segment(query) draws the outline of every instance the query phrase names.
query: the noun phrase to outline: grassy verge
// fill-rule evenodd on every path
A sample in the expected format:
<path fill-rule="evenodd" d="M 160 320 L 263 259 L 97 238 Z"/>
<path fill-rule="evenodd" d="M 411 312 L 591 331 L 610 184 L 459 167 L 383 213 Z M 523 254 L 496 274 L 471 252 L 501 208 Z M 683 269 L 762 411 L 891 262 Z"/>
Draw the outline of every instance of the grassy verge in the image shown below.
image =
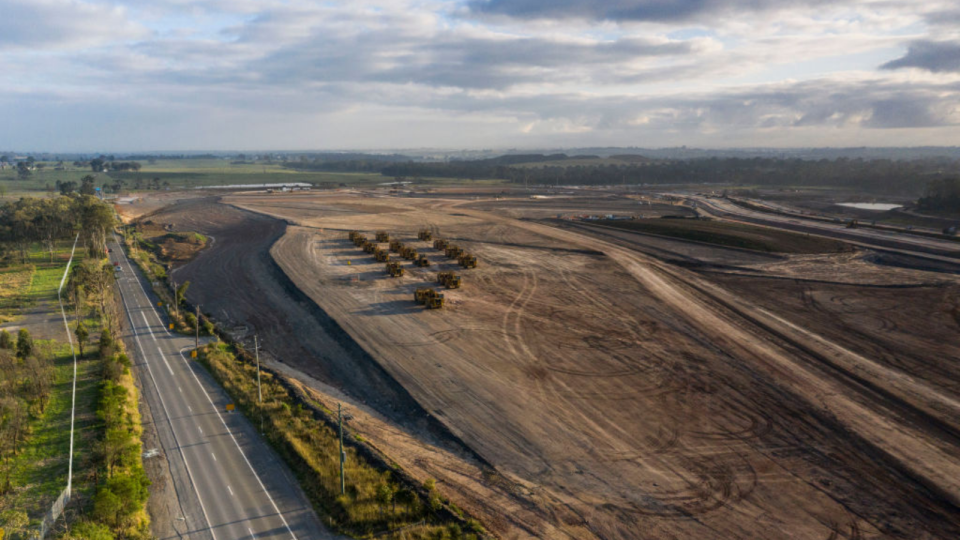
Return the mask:
<path fill-rule="evenodd" d="M 28 295 L 36 269 L 32 264 L 0 269 L 0 323 L 15 320 L 20 309 L 26 306 Z"/>
<path fill-rule="evenodd" d="M 431 482 L 424 486 L 413 484 L 398 470 L 375 464 L 354 438 L 350 437 L 345 452 L 346 495 L 340 494 L 338 437 L 324 412 L 300 400 L 272 373 L 261 373 L 263 397 L 263 415 L 267 440 L 297 475 L 301 485 L 326 524 L 335 530 L 358 538 L 431 539 L 458 539 L 471 540 L 484 537 L 485 533 L 477 521 L 464 519 L 461 512 L 445 502 Z M 261 412 L 257 400 L 256 369 L 250 362 L 238 359 L 232 348 L 221 342 L 203 347 L 198 358 L 249 418 L 259 418 Z"/>
<path fill-rule="evenodd" d="M 660 235 L 724 246 L 768 252 L 803 254 L 848 252 L 852 250 L 851 246 L 843 242 L 797 233 L 735 223 L 681 219 L 646 219 L 642 220 L 602 220 L 596 223 L 607 226 L 632 231 Z"/>
<path fill-rule="evenodd" d="M 52 356 L 54 367 L 54 382 L 49 402 L 42 414 L 32 419 L 27 426 L 28 436 L 19 453 L 9 460 L 11 491 L 0 498 L 0 513 L 11 509 L 25 513 L 29 521 L 28 527 L 34 530 L 39 527 L 40 520 L 67 484 L 73 373 L 73 359 L 68 344 L 54 341 L 36 341 L 38 355 Z M 97 443 L 101 424 L 95 415 L 101 364 L 95 357 L 79 358 L 78 368 L 75 451 L 73 497 L 90 498 L 95 488 Z"/>

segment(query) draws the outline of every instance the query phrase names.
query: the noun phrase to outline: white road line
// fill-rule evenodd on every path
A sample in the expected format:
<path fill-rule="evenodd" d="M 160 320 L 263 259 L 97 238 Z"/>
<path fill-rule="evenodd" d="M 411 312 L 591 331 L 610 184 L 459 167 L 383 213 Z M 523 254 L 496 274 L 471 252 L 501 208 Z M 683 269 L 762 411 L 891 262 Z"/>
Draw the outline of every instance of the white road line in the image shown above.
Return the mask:
<path fill-rule="evenodd" d="M 181 393 L 182 393 L 182 389 L 179 385 L 178 387 L 178 391 Z"/>
<path fill-rule="evenodd" d="M 252 530 L 248 526 L 248 531 L 252 539 L 255 540 L 257 539 L 257 537 Z"/>
<path fill-rule="evenodd" d="M 188 409 L 190 412 L 194 412 L 192 410 L 192 407 L 188 405 Z"/>
<path fill-rule="evenodd" d="M 257 481 L 263 492 L 268 498 L 271 504 L 287 530 L 293 539 L 297 540 L 297 536 L 293 532 L 279 508 L 245 454 L 240 446 L 238 442 L 209 395 L 199 380 L 194 370 L 190 368 L 187 358 L 183 355 L 183 351 L 192 347 L 186 347 L 179 351 L 182 360 L 192 375 L 197 384 L 203 392 L 211 406 L 232 439 L 238 451 L 248 466 Z"/>
<path fill-rule="evenodd" d="M 227 488 L 231 496 L 235 496 L 233 491 L 232 490 L 230 485 L 227 485 Z"/>
<path fill-rule="evenodd" d="M 197 426 L 200 433 L 202 434 L 203 432 L 202 428 L 199 426 Z"/>
<path fill-rule="evenodd" d="M 212 458 L 213 456 L 214 461 L 218 461 L 214 453 L 212 451 L 211 454 Z"/>
<path fill-rule="evenodd" d="M 166 366 L 171 376 L 173 376 L 174 375 L 170 366 L 168 362 L 167 362 L 164 357 L 164 363 Z M 164 356 L 162 350 L 161 350 L 158 345 L 157 350 L 161 357 L 162 359 Z"/>
<path fill-rule="evenodd" d="M 135 339 L 143 357 L 152 381 L 160 401 L 172 433 L 174 438 L 174 442 L 178 449 L 193 487 L 208 529 L 213 539 L 216 540 L 216 535 L 213 528 L 210 523 L 209 518 L 204 505 L 181 445 L 180 444 L 169 413 L 154 376 L 149 362 L 146 362 L 146 356 L 145 351 L 139 338 L 139 334 L 136 330 L 123 290 L 120 287 L 121 298 L 128 316 Z M 126 263 L 130 264 L 128 258 Z"/>

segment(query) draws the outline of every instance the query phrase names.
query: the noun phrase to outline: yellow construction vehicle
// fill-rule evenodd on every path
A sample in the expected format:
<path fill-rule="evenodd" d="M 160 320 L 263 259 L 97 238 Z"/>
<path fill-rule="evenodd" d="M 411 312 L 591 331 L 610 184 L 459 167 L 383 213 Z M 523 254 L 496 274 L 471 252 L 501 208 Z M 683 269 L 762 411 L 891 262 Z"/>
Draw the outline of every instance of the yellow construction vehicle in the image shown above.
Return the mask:
<path fill-rule="evenodd" d="M 389 234 L 385 231 L 377 231 L 376 234 L 376 240 L 378 243 L 381 242 L 389 242 L 390 240 Z"/>
<path fill-rule="evenodd" d="M 390 277 L 402 277 L 404 274 L 404 269 L 400 266 L 399 262 L 387 262 L 386 265 L 386 270 Z"/>
<path fill-rule="evenodd" d="M 436 239 L 433 244 L 434 248 L 438 250 L 445 250 L 448 244 L 448 241 L 443 239 Z"/>
<path fill-rule="evenodd" d="M 438 294 L 433 288 L 427 287 L 417 288 L 415 291 L 414 296 L 416 303 L 423 305 L 427 303 L 427 299 Z"/>
<path fill-rule="evenodd" d="M 430 266 L 430 262 L 425 255 L 421 254 L 417 260 L 415 262 L 416 266 L 421 267 L 428 267 Z"/>
<path fill-rule="evenodd" d="M 353 241 L 356 246 L 362 246 L 367 240 L 365 236 L 361 234 L 359 234 L 354 237 Z"/>
<path fill-rule="evenodd" d="M 461 248 L 455 245 L 448 245 L 445 251 L 446 256 L 449 258 L 456 258 L 460 256 L 463 252 Z"/>
<path fill-rule="evenodd" d="M 418 256 L 417 250 L 412 247 L 406 246 L 401 250 L 400 255 L 406 259 L 411 260 L 416 260 Z"/>
<path fill-rule="evenodd" d="M 846 228 L 852 229 L 856 229 L 859 228 L 859 223 L 857 219 L 852 219 L 849 223 Z"/>
<path fill-rule="evenodd" d="M 426 299 L 426 305 L 427 309 L 441 309 L 444 305 L 444 298 L 443 294 L 436 293 Z"/>
<path fill-rule="evenodd" d="M 349 240 L 354 241 L 356 237 L 360 234 L 359 231 L 353 230 L 351 230 L 348 234 Z"/>
<path fill-rule="evenodd" d="M 390 256 L 388 251 L 378 248 L 374 252 L 375 259 L 379 262 L 389 262 Z"/>
<path fill-rule="evenodd" d="M 476 268 L 478 261 L 476 257 L 472 255 L 467 253 L 462 253 L 458 259 L 460 266 L 467 268 Z"/>
<path fill-rule="evenodd" d="M 374 253 L 374 252 L 377 247 L 378 246 L 374 243 L 369 241 L 365 241 L 362 246 L 363 250 L 368 253 Z"/>
<path fill-rule="evenodd" d="M 460 288 L 461 284 L 461 277 L 457 275 L 452 272 L 438 272 L 437 282 L 442 284 L 451 289 L 456 288 Z"/>
<path fill-rule="evenodd" d="M 428 229 L 421 229 L 418 233 L 418 239 L 421 240 L 426 241 L 430 241 L 432 238 L 432 232 Z"/>
<path fill-rule="evenodd" d="M 389 244 L 389 248 L 391 251 L 399 253 L 400 251 L 404 246 L 404 244 L 398 240 L 392 240 Z"/>

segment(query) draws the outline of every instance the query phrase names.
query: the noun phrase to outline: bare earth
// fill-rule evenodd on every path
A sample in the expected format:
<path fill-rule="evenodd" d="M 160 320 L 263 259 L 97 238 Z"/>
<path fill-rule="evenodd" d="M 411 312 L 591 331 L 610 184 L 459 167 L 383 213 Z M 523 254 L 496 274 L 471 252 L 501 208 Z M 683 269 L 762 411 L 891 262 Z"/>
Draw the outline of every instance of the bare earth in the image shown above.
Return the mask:
<path fill-rule="evenodd" d="M 346 401 L 355 413 L 351 426 L 418 478 L 435 477 L 450 497 L 504 538 L 951 538 L 960 536 L 960 401 L 957 332 L 960 315 L 960 286 L 954 276 L 874 266 L 857 254 L 786 257 L 745 253 L 623 233 L 612 236 L 518 219 L 574 208 L 578 202 L 529 201 L 530 215 L 521 202 L 475 204 L 468 199 L 363 197 L 350 194 L 246 195 L 223 200 L 249 213 L 208 200 L 181 203 L 160 216 L 216 238 L 213 246 L 174 274 L 194 281 L 190 297 L 216 316 L 234 322 L 240 335 L 256 327 L 280 368 L 312 388 L 322 402 Z M 449 305 L 430 312 L 412 302 L 414 288 L 433 283 L 436 270 L 460 269 L 415 235 L 424 225 L 479 256 L 480 267 L 463 271 L 464 288 L 445 292 Z M 424 270 L 405 264 L 407 276 L 395 280 L 345 237 L 352 228 L 370 234 L 382 228 L 428 255 L 435 266 Z M 663 261 L 697 259 L 704 265 L 697 273 Z M 604 201 L 583 203 L 600 214 Z"/>

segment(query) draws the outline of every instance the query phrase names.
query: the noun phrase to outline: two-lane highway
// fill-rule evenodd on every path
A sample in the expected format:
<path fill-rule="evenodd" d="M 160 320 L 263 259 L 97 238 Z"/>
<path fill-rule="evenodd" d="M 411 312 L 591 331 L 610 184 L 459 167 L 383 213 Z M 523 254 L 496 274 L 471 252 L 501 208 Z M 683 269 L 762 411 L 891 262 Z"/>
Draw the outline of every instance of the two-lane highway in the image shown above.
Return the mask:
<path fill-rule="evenodd" d="M 250 422 L 240 414 L 227 412 L 228 397 L 204 370 L 188 357 L 195 343 L 192 338 L 171 334 L 156 307 L 156 298 L 147 293 L 144 278 L 133 268 L 115 238 L 111 245 L 111 260 L 122 267 L 118 281 L 136 347 L 134 354 L 146 401 L 150 406 L 170 468 L 183 514 L 181 532 L 185 538 L 211 538 L 215 540 L 255 539 L 315 539 L 336 537 L 324 529 L 292 474 L 260 437 Z"/>

